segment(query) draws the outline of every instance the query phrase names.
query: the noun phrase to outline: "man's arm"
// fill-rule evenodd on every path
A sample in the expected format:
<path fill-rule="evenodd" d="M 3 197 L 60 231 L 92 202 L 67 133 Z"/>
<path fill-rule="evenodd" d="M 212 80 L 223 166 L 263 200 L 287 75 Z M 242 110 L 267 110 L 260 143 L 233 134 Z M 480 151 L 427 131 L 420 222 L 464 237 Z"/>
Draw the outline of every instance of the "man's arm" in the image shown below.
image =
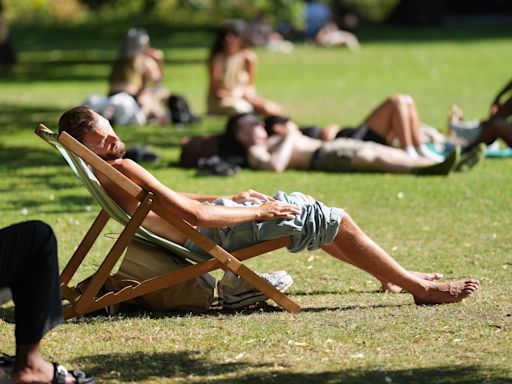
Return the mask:
<path fill-rule="evenodd" d="M 208 66 L 209 73 L 210 83 L 209 91 L 212 96 L 219 98 L 223 98 L 231 96 L 231 91 L 222 87 L 222 82 L 224 67 L 222 60 L 218 57 L 214 57 L 211 61 Z"/>
<path fill-rule="evenodd" d="M 152 175 L 138 164 L 130 160 L 120 160 L 111 164 L 117 169 L 145 190 L 155 193 L 162 207 L 171 214 L 182 218 L 193 225 L 209 227 L 220 227 L 255 220 L 269 220 L 281 218 L 292 218 L 301 211 L 298 207 L 273 200 L 269 200 L 258 206 L 236 208 L 203 204 L 196 200 L 192 199 L 181 193 L 173 191 L 162 184 Z M 126 193 L 103 179 L 104 187 L 114 200 L 124 208 L 132 213 L 138 204 Z"/>
<path fill-rule="evenodd" d="M 227 198 L 239 203 L 248 202 L 246 201 L 254 202 L 258 203 L 258 202 L 275 200 L 274 198 L 265 194 L 249 189 L 249 190 L 241 192 L 235 195 L 210 195 L 198 194 L 183 192 L 179 192 L 183 195 L 193 200 L 201 202 L 211 202 L 217 199 L 222 198 Z"/>
<path fill-rule="evenodd" d="M 273 136 L 266 145 L 249 147 L 248 156 L 248 162 L 251 167 L 257 169 L 265 169 L 280 173 L 286 170 L 290 162 L 293 151 L 296 132 L 289 132 L 282 136 Z"/>

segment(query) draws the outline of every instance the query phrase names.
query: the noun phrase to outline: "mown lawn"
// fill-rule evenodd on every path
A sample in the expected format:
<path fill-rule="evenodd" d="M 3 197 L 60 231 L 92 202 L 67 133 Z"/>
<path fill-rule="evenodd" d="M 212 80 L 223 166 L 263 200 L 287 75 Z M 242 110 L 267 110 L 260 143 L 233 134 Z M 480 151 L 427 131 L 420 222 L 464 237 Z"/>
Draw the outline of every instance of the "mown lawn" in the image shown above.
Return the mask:
<path fill-rule="evenodd" d="M 171 127 L 124 127 L 117 130 L 128 145 L 145 143 L 160 154 L 163 163 L 154 169 L 155 175 L 174 190 L 225 194 L 251 188 L 270 194 L 277 190 L 306 192 L 329 204 L 345 208 L 370 235 L 408 269 L 443 272 L 447 278 L 476 277 L 482 281 L 481 292 L 459 305 L 416 307 L 408 295 L 379 294 L 376 280 L 319 252 L 292 255 L 281 251 L 249 262 L 258 272 L 285 269 L 295 277 L 291 295 L 304 309 L 296 316 L 271 306 L 256 311 L 228 312 L 215 308 L 202 315 L 140 313 L 110 317 L 90 317 L 70 321 L 50 333 L 42 343 L 45 356 L 71 367 L 81 367 L 105 383 L 152 382 L 237 383 L 241 382 L 416 383 L 512 383 L 512 310 L 511 159 L 490 160 L 468 173 L 423 178 L 385 174 L 327 174 L 290 171 L 282 175 L 245 170 L 232 178 L 196 178 L 193 171 L 173 167 L 179 155 L 178 141 L 183 135 L 221 131 L 223 119 L 206 116 L 200 126 L 182 129 Z M 512 32 L 509 28 L 488 26 L 429 30 L 374 28 L 361 32 L 362 50 L 354 54 L 342 49 L 321 49 L 299 43 L 290 55 L 259 50 L 260 65 L 257 83 L 261 94 L 282 102 L 290 116 L 302 124 L 337 122 L 344 125 L 356 125 L 372 107 L 393 92 L 411 93 L 417 102 L 422 120 L 445 131 L 448 108 L 456 102 L 470 118 L 484 117 L 495 93 L 510 77 Z M 0 227 L 26 219 L 41 219 L 52 225 L 59 239 L 60 265 L 64 265 L 99 210 L 60 157 L 32 133 L 39 121 L 54 129 L 61 112 L 81 102 L 90 93 L 106 93 L 106 77 L 124 26 L 104 28 L 13 27 L 12 33 L 21 63 L 15 70 L 0 76 Z M 167 57 L 165 86 L 186 96 L 197 111 L 205 111 L 207 45 L 212 37 L 205 31 L 148 27 L 156 46 L 163 48 Z M 13 307 L 7 304 L 0 312 L 0 351 L 13 353 Z M 112 240 L 104 236 L 78 279 L 90 275 Z M 112 224 L 106 232 L 119 233 L 119 225 Z"/>

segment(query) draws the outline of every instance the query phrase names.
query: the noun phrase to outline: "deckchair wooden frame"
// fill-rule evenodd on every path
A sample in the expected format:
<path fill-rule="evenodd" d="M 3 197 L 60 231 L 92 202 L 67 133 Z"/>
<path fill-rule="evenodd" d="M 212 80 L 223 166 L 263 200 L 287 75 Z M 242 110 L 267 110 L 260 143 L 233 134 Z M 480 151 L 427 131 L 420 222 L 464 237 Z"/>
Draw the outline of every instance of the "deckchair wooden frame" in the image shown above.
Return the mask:
<path fill-rule="evenodd" d="M 149 293 L 156 291 L 218 269 L 229 270 L 238 275 L 289 312 L 296 313 L 301 307 L 241 262 L 245 260 L 289 245 L 291 241 L 290 236 L 267 241 L 230 253 L 204 236 L 183 219 L 170 215 L 160 204 L 157 197 L 150 191 L 146 191 L 129 179 L 64 131 L 58 135 L 57 140 L 62 147 L 78 156 L 87 164 L 107 178 L 118 187 L 141 202 L 81 295 L 75 288 L 69 284 L 71 280 L 111 217 L 107 210 L 103 207 L 62 272 L 60 278 L 62 297 L 70 303 L 64 307 L 64 318 L 70 318 L 78 316 Z M 178 271 L 145 280 L 134 286 L 128 286 L 116 292 L 109 292 L 97 297 L 102 287 L 146 216 L 151 210 L 167 221 L 211 256 L 212 258 L 184 268 Z M 41 123 L 35 131 L 46 142 L 45 132 L 52 132 Z"/>

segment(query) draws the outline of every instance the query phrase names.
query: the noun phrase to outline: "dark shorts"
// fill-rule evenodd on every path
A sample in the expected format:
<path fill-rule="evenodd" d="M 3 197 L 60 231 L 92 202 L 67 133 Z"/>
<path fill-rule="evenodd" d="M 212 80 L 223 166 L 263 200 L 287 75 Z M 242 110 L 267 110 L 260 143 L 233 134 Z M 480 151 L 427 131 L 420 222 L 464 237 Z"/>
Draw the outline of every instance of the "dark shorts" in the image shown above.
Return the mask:
<path fill-rule="evenodd" d="M 365 124 L 364 124 L 357 128 L 345 128 L 338 132 L 335 138 L 343 137 L 347 138 L 351 138 L 364 141 L 370 141 L 378 143 L 384 145 L 389 145 L 384 138 L 373 131 L 372 128 Z"/>

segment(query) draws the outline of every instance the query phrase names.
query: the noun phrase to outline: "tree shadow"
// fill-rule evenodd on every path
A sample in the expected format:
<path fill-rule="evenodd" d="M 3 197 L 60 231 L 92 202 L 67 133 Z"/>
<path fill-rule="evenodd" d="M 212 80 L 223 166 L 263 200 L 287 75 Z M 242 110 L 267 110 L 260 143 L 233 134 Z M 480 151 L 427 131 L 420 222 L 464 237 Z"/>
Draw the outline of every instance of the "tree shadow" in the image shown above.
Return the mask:
<path fill-rule="evenodd" d="M 142 352 L 105 354 L 81 357 L 73 361 L 102 382 L 111 380 L 117 382 L 133 382 L 161 378 L 186 380 L 188 376 L 193 377 L 196 381 L 226 383 L 259 383 L 263 382 L 282 383 L 340 383 L 349 384 L 372 383 L 397 383 L 420 384 L 442 383 L 461 384 L 501 384 L 512 383 L 511 379 L 504 370 L 498 372 L 494 369 L 476 365 L 460 366 L 439 366 L 426 368 L 398 369 L 393 370 L 361 369 L 335 370 L 319 372 L 292 372 L 284 361 L 278 371 L 273 363 L 253 363 L 241 361 L 214 362 L 203 358 L 204 351 L 191 351 L 151 353 L 146 354 Z M 231 377 L 221 377 L 227 375 Z"/>
<path fill-rule="evenodd" d="M 39 123 L 49 124 L 58 121 L 59 116 L 63 112 L 61 108 L 57 108 L 39 105 L 37 106 L 32 106 L 15 104 L 1 103 L 2 112 L 0 115 L 0 127 L 2 127 L 2 133 L 3 135 L 21 131 L 19 127 L 23 127 L 26 129 L 35 129 Z"/>
<path fill-rule="evenodd" d="M 366 26 L 358 31 L 358 37 L 363 43 L 370 42 L 418 43 L 427 42 L 438 42 L 447 41 L 459 43 L 468 43 L 482 40 L 499 39 L 508 39 L 512 38 L 512 29 L 506 23 L 501 25 L 483 25 L 448 27 L 416 27 L 384 26 L 380 25 Z"/>
<path fill-rule="evenodd" d="M 65 57 L 70 54 L 63 50 L 59 50 L 54 53 L 55 59 L 31 60 L 24 60 L 19 63 L 8 71 L 4 71 L 0 72 L 0 79 L 7 83 L 31 83 L 35 81 L 67 82 L 71 81 L 80 82 L 103 81 L 105 86 L 98 90 L 98 93 L 106 92 L 107 84 L 111 66 L 115 59 L 109 52 L 105 52 L 93 50 L 89 51 L 83 50 L 79 56 L 71 58 Z M 202 65 L 206 63 L 206 57 L 200 57 L 196 58 L 174 58 L 165 60 L 165 64 L 177 66 L 184 66 L 200 64 Z"/>
<path fill-rule="evenodd" d="M 109 316 L 105 310 L 100 310 L 87 314 L 82 317 L 68 320 L 69 322 L 92 323 L 115 322 L 124 321 L 127 319 L 148 318 L 154 320 L 162 319 L 171 317 L 175 318 L 184 317 L 202 317 L 206 318 L 220 316 L 228 317 L 243 316 L 249 316 L 255 314 L 263 314 L 284 313 L 287 311 L 276 305 L 269 304 L 268 302 L 261 302 L 245 308 L 235 309 L 225 308 L 219 305 L 214 305 L 206 311 L 200 312 L 191 312 L 187 310 L 179 310 L 164 312 L 153 312 L 130 304 L 122 303 L 118 314 Z M 339 312 L 345 312 L 363 309 L 398 308 L 409 306 L 409 304 L 375 304 L 371 305 L 353 304 L 355 305 L 337 306 L 314 306 L 302 307 L 299 313 L 316 313 Z"/>
<path fill-rule="evenodd" d="M 34 168 L 38 168 L 42 166 L 54 167 L 55 166 L 65 166 L 65 161 L 57 156 L 49 150 L 44 150 L 36 148 L 36 147 L 4 145 L 0 144 L 0 166 L 5 167 L 11 170 L 22 168 L 27 169 Z M 46 179 L 45 177 L 37 174 L 32 176 Z"/>
<path fill-rule="evenodd" d="M 205 351 L 183 351 L 172 353 L 156 353 L 146 354 L 142 352 L 138 352 L 123 354 L 118 353 L 81 357 L 75 360 L 75 364 L 80 364 L 88 373 L 93 375 L 102 382 L 109 380 L 114 380 L 124 382 L 137 382 L 153 378 L 183 378 L 189 375 L 206 377 L 234 373 L 249 368 L 270 368 L 274 365 L 270 363 L 218 362 L 211 362 L 201 357 Z"/>

